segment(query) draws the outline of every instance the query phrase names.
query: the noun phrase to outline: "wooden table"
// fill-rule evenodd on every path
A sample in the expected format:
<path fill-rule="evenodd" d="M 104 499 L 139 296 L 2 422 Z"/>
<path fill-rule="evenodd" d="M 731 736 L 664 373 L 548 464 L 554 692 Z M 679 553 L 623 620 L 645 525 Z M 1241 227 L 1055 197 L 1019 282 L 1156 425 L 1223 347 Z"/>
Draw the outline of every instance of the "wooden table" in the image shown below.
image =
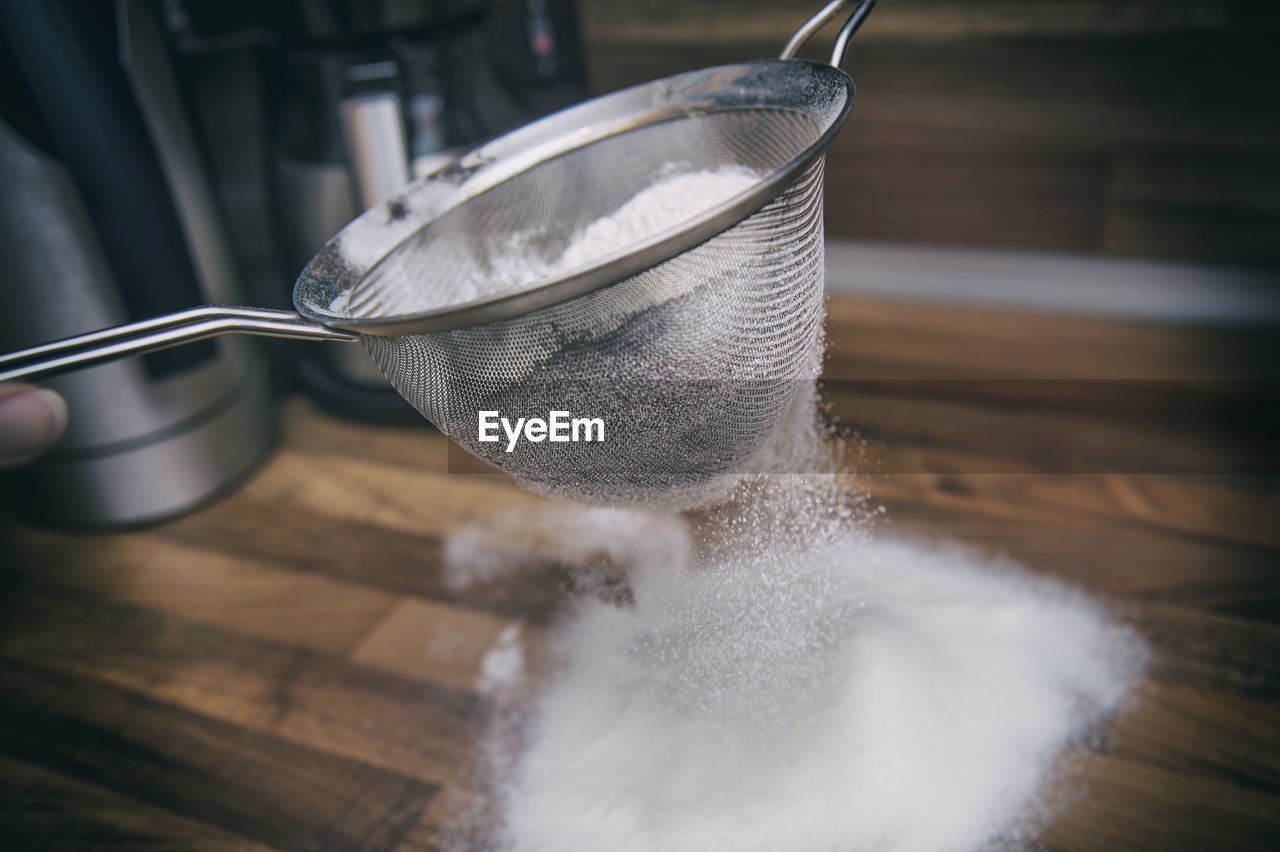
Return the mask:
<path fill-rule="evenodd" d="M 498 477 L 450 473 L 446 440 L 425 430 L 362 427 L 331 419 L 297 398 L 283 405 L 284 438 L 279 452 L 242 490 L 183 519 L 139 532 L 97 536 L 35 530 L 10 522 L 5 530 L 0 638 L 0 799 L 6 848 L 417 850 L 439 848 L 443 821 L 468 797 L 463 776 L 492 703 L 476 686 L 480 661 L 504 628 L 519 621 L 535 642 L 560 607 L 561 566 L 536 564 L 515 580 L 459 591 L 441 573 L 442 542 L 453 529 L 514 505 L 541 503 Z M 930 305 L 842 299 L 831 303 L 829 389 L 837 413 L 865 439 L 862 482 L 888 509 L 886 523 L 899 532 L 960 539 L 1088 588 L 1148 638 L 1156 658 L 1135 702 L 1101 741 L 1075 755 L 1086 794 L 1046 830 L 1039 844 L 1052 849 L 1280 849 L 1280 502 L 1277 443 L 1279 363 L 1273 333 L 1169 327 Z M 505 543 L 519 559 L 525 541 Z"/>

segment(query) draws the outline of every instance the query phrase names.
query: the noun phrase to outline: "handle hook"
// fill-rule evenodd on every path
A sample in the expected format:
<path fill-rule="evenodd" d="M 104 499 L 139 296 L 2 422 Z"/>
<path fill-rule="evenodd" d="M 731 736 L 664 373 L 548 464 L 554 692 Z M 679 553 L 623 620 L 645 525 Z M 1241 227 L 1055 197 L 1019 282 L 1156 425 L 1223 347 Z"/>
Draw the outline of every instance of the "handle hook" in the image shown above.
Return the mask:
<path fill-rule="evenodd" d="M 793 59 L 804 43 L 810 39 L 815 33 L 844 10 L 857 4 L 837 35 L 829 62 L 834 67 L 839 68 L 843 62 L 849 41 L 868 16 L 875 4 L 876 0 L 833 0 L 802 25 L 787 43 L 780 55 L 780 59 Z"/>

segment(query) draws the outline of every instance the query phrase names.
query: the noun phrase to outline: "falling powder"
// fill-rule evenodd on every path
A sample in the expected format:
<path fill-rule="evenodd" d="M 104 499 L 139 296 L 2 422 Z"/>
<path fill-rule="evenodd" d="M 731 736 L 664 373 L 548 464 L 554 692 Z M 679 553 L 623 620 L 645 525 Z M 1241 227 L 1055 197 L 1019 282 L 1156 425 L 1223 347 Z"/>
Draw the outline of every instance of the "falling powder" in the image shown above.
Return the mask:
<path fill-rule="evenodd" d="M 934 547 L 871 536 L 857 515 L 838 509 L 836 477 L 775 475 L 744 484 L 734 501 L 690 522 L 677 516 L 565 506 L 538 520 L 545 537 L 561 539 L 565 560 L 581 559 L 583 539 L 595 541 L 613 562 L 629 565 L 630 605 L 582 599 L 555 632 L 552 647 L 559 666 L 519 734 L 495 730 L 489 754 L 500 815 L 487 840 L 509 850 L 960 850 L 1023 845 L 1050 810 L 1042 799 L 1057 757 L 1115 712 L 1144 661 L 1143 648 L 1129 630 L 1111 625 L 1099 607 L 1065 587 L 959 549 Z M 466 582 L 467 565 L 485 562 L 473 546 L 452 551 L 455 582 Z M 459 538 L 479 541 L 475 527 Z M 475 581 L 493 578 L 491 564 Z"/>
<path fill-rule="evenodd" d="M 626 594 L 582 594 L 551 632 L 551 670 L 528 713 L 499 713 L 488 737 L 485 771 L 497 812 L 456 816 L 449 835 L 507 850 L 662 852 L 733 850 L 959 850 L 1024 846 L 1052 811 L 1047 795 L 1058 758 L 1115 713 L 1146 659 L 1141 642 L 1078 592 L 961 549 L 929 546 L 872 535 L 869 502 L 836 471 L 839 449 L 819 420 L 817 393 L 807 385 L 758 461 L 761 471 L 743 479 L 725 502 L 692 515 L 562 504 L 523 519 L 537 534 L 541 558 L 573 565 L 602 561 L 625 568 Z M 454 586 L 505 582 L 523 563 L 501 550 L 520 513 L 481 521 L 456 533 L 446 545 L 446 576 Z M 485 661 L 479 689 L 497 697 L 524 674 L 520 635 L 501 637 Z"/>
<path fill-rule="evenodd" d="M 477 690 L 483 694 L 490 694 L 502 692 L 522 677 L 524 668 L 524 653 L 520 641 L 521 625 L 513 624 L 503 629 L 481 663 L 481 673 L 477 683 Z"/>

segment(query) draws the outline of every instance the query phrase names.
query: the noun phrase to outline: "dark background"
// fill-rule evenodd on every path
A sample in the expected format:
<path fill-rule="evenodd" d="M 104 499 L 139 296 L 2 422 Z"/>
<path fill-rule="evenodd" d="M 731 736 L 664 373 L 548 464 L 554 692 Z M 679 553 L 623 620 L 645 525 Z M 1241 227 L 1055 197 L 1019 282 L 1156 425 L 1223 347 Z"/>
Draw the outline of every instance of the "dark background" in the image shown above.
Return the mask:
<path fill-rule="evenodd" d="M 852 43 L 845 66 L 859 87 L 852 119 L 830 149 L 826 196 L 829 236 L 1207 260 L 1280 269 L 1280 4 L 1261 0 L 882 0 Z M 820 5 L 814 0 L 578 0 L 591 84 L 596 93 L 693 68 L 777 54 L 791 33 Z M 805 55 L 823 57 L 831 33 Z"/>

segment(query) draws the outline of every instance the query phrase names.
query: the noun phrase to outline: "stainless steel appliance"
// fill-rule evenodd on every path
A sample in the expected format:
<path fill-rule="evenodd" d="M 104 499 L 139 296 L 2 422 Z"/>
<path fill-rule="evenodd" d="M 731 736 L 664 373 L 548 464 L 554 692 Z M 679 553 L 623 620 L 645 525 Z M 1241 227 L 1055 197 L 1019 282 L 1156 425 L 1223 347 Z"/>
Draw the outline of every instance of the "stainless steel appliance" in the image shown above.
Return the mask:
<path fill-rule="evenodd" d="M 6 260 L 5 311 L 0 312 L 0 343 L 16 348 L 211 301 L 236 303 L 243 300 L 227 232 L 170 68 L 163 33 L 150 7 L 139 0 L 96 3 L 50 2 L 0 5 L 6 89 L 0 109 L 0 249 Z M 77 525 L 139 524 L 172 516 L 213 497 L 241 479 L 267 455 L 274 434 L 272 403 L 264 364 L 250 340 L 226 339 L 193 344 L 49 379 L 46 384 L 66 396 L 71 416 L 67 435 L 42 461 L 6 477 L 4 495 L 18 512 L 41 521 Z"/>

